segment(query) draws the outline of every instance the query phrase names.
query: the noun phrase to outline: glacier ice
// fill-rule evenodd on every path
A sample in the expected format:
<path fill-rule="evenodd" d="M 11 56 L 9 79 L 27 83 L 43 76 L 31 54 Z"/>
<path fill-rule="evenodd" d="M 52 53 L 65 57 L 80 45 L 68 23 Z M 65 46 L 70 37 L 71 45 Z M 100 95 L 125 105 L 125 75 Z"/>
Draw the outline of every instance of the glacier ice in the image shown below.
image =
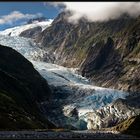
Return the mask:
<path fill-rule="evenodd" d="M 30 39 L 25 38 L 21 37 L 11 36 L 13 37 L 5 35 L 0 35 L 0 44 L 6 46 L 10 47 L 16 50 L 20 53 L 25 57 L 28 59 L 39 60 L 39 59 L 43 59 L 43 57 L 46 53 L 45 51 L 39 48 L 39 45 L 34 42 Z"/>

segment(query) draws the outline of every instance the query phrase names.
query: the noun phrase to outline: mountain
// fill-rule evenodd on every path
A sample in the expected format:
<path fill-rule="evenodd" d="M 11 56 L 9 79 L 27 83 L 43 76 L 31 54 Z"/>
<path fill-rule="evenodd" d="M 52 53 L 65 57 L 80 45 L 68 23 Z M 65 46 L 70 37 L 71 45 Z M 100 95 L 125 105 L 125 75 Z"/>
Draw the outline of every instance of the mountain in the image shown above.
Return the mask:
<path fill-rule="evenodd" d="M 27 20 L 27 24 L 30 24 L 36 22 L 40 22 L 48 20 L 44 17 L 42 15 L 41 17 L 30 19 L 29 20 L 28 22 Z"/>
<path fill-rule="evenodd" d="M 55 59 L 54 63 L 69 67 L 79 67 L 79 72 L 84 76 L 85 76 L 95 83 L 98 86 L 108 87 L 113 88 L 120 89 L 134 93 L 139 93 L 140 89 L 140 79 L 139 75 L 140 65 L 140 25 L 139 27 L 140 21 L 140 16 L 136 18 L 132 18 L 126 15 L 124 15 L 117 19 L 111 20 L 104 22 L 89 22 L 82 18 L 78 24 L 68 23 L 66 19 L 68 13 L 64 13 L 64 12 L 59 14 L 57 18 L 53 21 L 51 26 L 47 28 L 43 31 L 36 37 L 36 41 L 40 43 L 51 55 L 54 55 Z"/>
<path fill-rule="evenodd" d="M 12 130 L 40 128 L 45 128 L 45 127 L 49 128 L 53 126 L 48 120 L 44 118 L 40 110 L 39 103 L 45 100 L 45 101 L 49 101 L 50 99 L 51 93 L 52 95 L 51 90 L 48 84 L 44 78 L 42 78 L 40 74 L 36 71 L 31 63 L 25 58 L 20 54 L 11 48 L 0 45 L 0 129 L 7 129 Z"/>
<path fill-rule="evenodd" d="M 49 26 L 50 26 L 50 25 L 52 21 L 51 19 L 45 20 L 43 19 L 45 18 L 38 18 L 40 19 L 35 19 L 29 20 L 29 22 L 27 24 L 14 27 L 15 28 L 10 28 L 3 31 L 0 31 L 0 34 L 3 35 L 16 36 L 20 36 L 28 38 L 35 38 L 35 36 Z"/>

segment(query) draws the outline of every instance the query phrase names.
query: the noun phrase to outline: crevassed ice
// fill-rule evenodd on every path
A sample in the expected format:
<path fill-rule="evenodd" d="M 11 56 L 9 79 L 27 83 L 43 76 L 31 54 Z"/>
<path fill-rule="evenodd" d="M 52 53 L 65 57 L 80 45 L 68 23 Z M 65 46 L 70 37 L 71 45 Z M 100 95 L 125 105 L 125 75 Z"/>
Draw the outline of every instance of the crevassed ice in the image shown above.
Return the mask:
<path fill-rule="evenodd" d="M 28 59 L 38 60 L 42 58 L 43 58 L 44 54 L 45 56 L 45 51 L 39 48 L 39 46 L 34 42 L 30 39 L 28 39 L 26 38 L 13 36 L 13 37 L 5 35 L 0 35 L 0 44 L 6 46 L 10 47 L 16 50 L 20 53 L 25 57 Z"/>
<path fill-rule="evenodd" d="M 31 61 L 36 69 L 37 69 L 42 76 L 47 80 L 49 84 L 57 86 L 60 86 L 67 85 L 66 88 L 70 90 L 71 90 L 72 93 L 76 95 L 73 97 L 75 97 L 83 93 L 87 93 L 81 97 L 82 98 L 78 97 L 73 99 L 74 103 L 73 104 L 71 103 L 65 106 L 63 108 L 72 107 L 76 106 L 79 112 L 79 116 L 80 116 L 92 110 L 95 110 L 102 107 L 106 106 L 106 105 L 111 103 L 117 99 L 120 98 L 125 98 L 127 94 L 124 92 L 118 90 L 106 88 L 99 87 L 91 85 L 90 84 L 88 80 L 80 75 L 73 73 L 75 72 L 71 69 L 56 65 L 56 64 L 45 63 L 43 62 Z"/>
<path fill-rule="evenodd" d="M 80 76 L 82 75 L 75 74 L 73 69 L 68 68 L 54 64 L 42 62 L 32 61 L 31 59 L 31 61 L 34 65 L 34 66 L 40 73 L 46 80 L 47 78 L 48 83 L 50 83 L 50 84 L 59 86 L 62 85 L 74 83 L 73 84 L 79 83 L 80 85 L 80 83 L 87 84 L 89 83 L 88 79 L 85 79 L 87 78 Z"/>

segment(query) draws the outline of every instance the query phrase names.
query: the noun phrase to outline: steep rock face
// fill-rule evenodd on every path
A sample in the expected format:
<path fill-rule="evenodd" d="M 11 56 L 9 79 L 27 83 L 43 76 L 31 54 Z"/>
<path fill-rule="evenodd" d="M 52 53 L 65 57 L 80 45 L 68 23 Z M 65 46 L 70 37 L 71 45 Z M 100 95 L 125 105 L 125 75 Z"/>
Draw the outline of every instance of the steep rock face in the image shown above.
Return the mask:
<path fill-rule="evenodd" d="M 132 92 L 139 92 L 140 88 L 139 81 L 140 77 L 136 76 L 139 69 L 140 59 L 139 49 L 140 47 L 139 39 L 140 41 L 140 32 L 139 27 L 140 21 L 140 17 L 135 18 L 131 18 L 126 15 L 124 15 L 118 19 L 105 22 L 95 22 L 91 23 L 82 18 L 78 24 L 72 24 L 67 22 L 66 17 L 67 13 L 61 13 L 53 22 L 51 26 L 46 29 L 36 38 L 37 42 L 40 42 L 43 47 L 52 55 L 54 55 L 55 59 L 54 63 L 69 67 L 79 67 L 81 74 L 91 79 L 95 83 L 99 86 L 109 87 L 114 88 L 120 89 Z M 135 83 L 136 81 L 137 85 Z"/>
<path fill-rule="evenodd" d="M 51 91 L 45 79 L 41 77 L 41 75 L 34 69 L 32 64 L 20 54 L 14 50 L 8 47 L 2 46 L 0 44 L 0 119 L 0 129 L 23 129 L 40 128 L 53 126 L 48 120 L 43 118 L 40 111 L 38 104 L 43 101 L 48 101 L 50 97 L 51 93 Z"/>
<path fill-rule="evenodd" d="M 33 27 L 35 28 L 28 29 L 22 32 L 21 32 L 19 36 L 27 38 L 31 38 L 34 39 L 40 32 L 41 34 L 42 29 L 39 25 L 38 27 Z"/>
<path fill-rule="evenodd" d="M 33 25 L 33 28 L 32 26 L 29 28 L 27 28 L 20 33 L 19 36 L 27 38 L 32 38 L 32 39 L 36 38 L 37 35 L 43 31 L 41 30 L 43 30 L 49 26 L 50 23 L 51 25 L 51 21 L 49 24 L 49 20 L 47 21 L 48 20 L 44 17 L 38 17 L 40 18 L 30 19 L 27 23 L 27 27 L 29 25 Z M 48 21 L 48 25 L 47 23 Z"/>
<path fill-rule="evenodd" d="M 56 48 L 59 47 L 60 43 L 62 43 L 62 42 L 71 29 L 70 29 L 72 26 L 72 24 L 67 23 L 66 19 L 65 21 L 66 16 L 65 18 L 66 14 L 65 13 L 61 13 L 55 20 L 55 21 L 52 22 L 52 26 L 47 28 L 48 29 L 46 29 L 38 36 L 37 40 L 40 41 L 41 41 L 42 45 L 47 47 L 52 46 L 54 47 L 52 49 L 56 47 Z M 63 29 L 62 31 L 61 29 L 62 29 Z M 60 29 L 61 31 L 60 33 Z M 49 31 L 49 35 L 48 33 Z"/>
<path fill-rule="evenodd" d="M 41 17 L 30 19 L 29 20 L 27 23 L 27 24 L 31 24 L 35 22 L 39 22 L 44 21 L 47 19 L 45 17 L 41 16 Z"/>
<path fill-rule="evenodd" d="M 101 69 L 104 64 L 106 63 L 107 58 L 108 58 L 111 51 L 114 46 L 113 47 L 114 43 L 113 40 L 110 38 L 109 37 L 106 43 L 102 42 L 104 41 L 100 42 L 99 42 L 95 44 L 93 44 L 93 47 L 89 49 L 88 54 L 88 55 L 85 60 L 81 67 L 82 74 L 85 76 L 89 76 L 87 75 L 91 76 L 93 71 L 96 70 L 94 71 Z"/>
<path fill-rule="evenodd" d="M 102 22 L 104 23 L 97 22 L 91 23 L 82 18 L 79 23 L 80 24 L 73 24 L 66 21 L 67 13 L 60 13 L 57 18 L 53 21 L 51 26 L 43 31 L 41 34 L 39 34 L 36 40 L 42 44 L 47 50 L 55 51 L 56 59 L 56 63 L 59 63 L 63 65 L 76 67 L 80 65 L 83 60 L 85 59 L 88 49 L 90 49 L 93 45 L 95 43 L 102 40 L 106 39 L 110 36 L 111 37 L 116 33 L 124 29 L 124 27 L 128 25 L 128 23 L 134 22 L 132 21 L 135 20 L 128 17 L 123 18 L 123 17 L 118 20 L 113 20 L 106 22 Z M 67 60 L 68 62 L 65 61 Z"/>
<path fill-rule="evenodd" d="M 137 20 L 136 18 L 136 23 L 132 23 L 134 24 L 128 26 L 125 30 L 127 30 L 121 35 L 123 38 L 121 42 L 119 43 L 114 40 L 116 39 L 113 39 L 114 43 L 114 48 L 113 50 L 110 46 L 107 50 L 108 56 L 106 56 L 106 61 L 102 67 L 98 69 L 95 68 L 94 65 L 90 65 L 88 64 L 91 60 L 94 63 L 98 62 L 92 58 L 90 60 L 89 58 L 91 57 L 87 56 L 85 63 L 81 66 L 83 75 L 90 77 L 93 81 L 99 85 L 109 87 L 130 91 L 128 92 L 134 92 L 139 93 L 140 89 L 140 77 L 138 73 L 138 72 L 140 68 L 140 60 L 139 62 L 140 55 L 139 46 L 140 36 L 139 27 L 138 23 L 140 22 L 139 17 Z M 85 73 L 85 69 L 87 70 Z M 101 60 L 104 61 L 104 59 Z M 90 68 L 90 69 L 88 68 L 89 66 Z"/>

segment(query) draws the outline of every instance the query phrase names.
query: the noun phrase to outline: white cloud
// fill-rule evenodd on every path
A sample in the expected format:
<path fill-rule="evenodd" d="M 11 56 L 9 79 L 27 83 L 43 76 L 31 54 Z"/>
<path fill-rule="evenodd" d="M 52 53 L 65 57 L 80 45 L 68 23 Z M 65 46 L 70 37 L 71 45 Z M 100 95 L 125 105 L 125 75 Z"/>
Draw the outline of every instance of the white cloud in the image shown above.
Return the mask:
<path fill-rule="evenodd" d="M 18 11 L 14 11 L 10 13 L 10 14 L 2 16 L 0 16 L 0 24 L 11 24 L 19 20 L 24 19 L 30 19 L 42 16 L 42 14 L 41 13 L 33 14 L 24 14 Z"/>
<path fill-rule="evenodd" d="M 86 18 L 90 21 L 106 21 L 110 19 L 114 19 L 119 17 L 123 14 L 126 13 L 133 17 L 136 16 L 140 15 L 140 2 L 51 2 L 53 3 L 48 3 L 56 7 L 64 5 L 63 10 L 66 11 L 71 11 L 72 13 L 72 15 L 67 19 L 72 22 L 77 22 L 81 17 L 85 17 Z"/>

